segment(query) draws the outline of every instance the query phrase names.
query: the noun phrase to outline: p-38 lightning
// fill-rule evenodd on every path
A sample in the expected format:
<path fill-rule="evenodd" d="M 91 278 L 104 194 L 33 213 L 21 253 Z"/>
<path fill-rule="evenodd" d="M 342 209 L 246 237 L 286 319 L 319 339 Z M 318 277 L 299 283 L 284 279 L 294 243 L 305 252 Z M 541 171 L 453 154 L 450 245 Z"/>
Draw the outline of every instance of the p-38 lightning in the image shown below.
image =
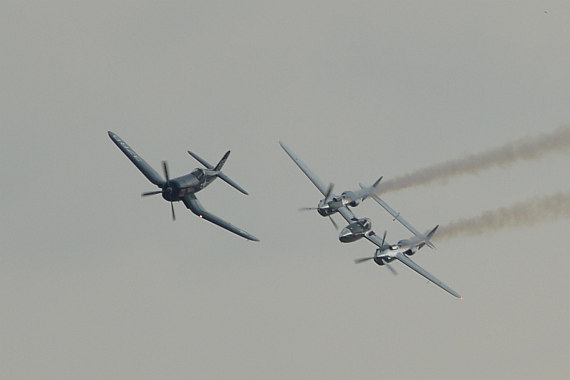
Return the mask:
<path fill-rule="evenodd" d="M 334 185 L 325 186 L 299 158 L 296 154 L 280 140 L 280 145 L 290 157 L 305 174 L 321 192 L 326 197 L 320 200 L 317 207 L 314 208 L 306 207 L 301 210 L 311 210 L 316 209 L 321 216 L 328 216 L 336 229 L 337 226 L 331 216 L 339 211 L 340 208 L 348 206 L 355 207 L 365 200 L 369 197 L 373 199 L 398 221 L 418 238 L 425 240 L 425 244 L 432 248 L 436 248 L 427 238 L 412 225 L 408 222 L 377 195 L 378 186 L 383 177 L 380 177 L 372 186 L 367 186 L 360 184 L 360 189 L 352 191 L 345 191 L 339 196 L 333 194 Z"/>
<path fill-rule="evenodd" d="M 196 168 L 189 174 L 175 178 L 170 178 L 168 168 L 167 162 L 163 160 L 162 164 L 164 175 L 164 179 L 123 140 L 116 134 L 110 131 L 107 133 L 111 139 L 117 146 L 141 172 L 147 179 L 161 189 L 160 190 L 142 193 L 142 197 L 151 195 L 162 194 L 162 197 L 171 204 L 172 219 L 176 220 L 173 202 L 182 201 L 188 209 L 198 216 L 211 222 L 246 239 L 254 241 L 260 241 L 256 237 L 220 218 L 206 211 L 202 206 L 194 194 L 206 187 L 218 177 L 242 193 L 247 195 L 248 193 L 221 171 L 230 153 L 228 150 L 216 166 L 211 165 L 193 152 L 187 151 L 190 155 L 207 168 Z"/>
<path fill-rule="evenodd" d="M 397 244 L 391 245 L 386 242 L 386 232 L 381 239 L 372 229 L 372 224 L 369 218 L 357 218 L 349 207 L 354 207 L 350 203 L 349 198 L 332 195 L 332 185 L 327 186 L 284 144 L 280 142 L 281 146 L 310 180 L 326 198 L 320 201 L 318 211 L 323 216 L 329 216 L 338 212 L 349 224 L 340 231 L 339 240 L 344 243 L 356 241 L 364 237 L 377 247 L 374 257 L 355 260 L 359 263 L 373 259 L 378 265 L 385 265 L 394 273 L 394 269 L 388 264 L 394 260 L 398 260 L 444 290 L 456 297 L 462 298 L 459 294 L 424 269 L 409 258 L 425 245 L 433 246 L 430 241 L 439 226 L 437 226 L 425 235 L 419 232 L 402 218 L 394 218 L 415 234 L 411 239 L 400 240 Z M 378 182 L 370 187 L 361 186 L 363 191 L 359 193 L 353 191 L 362 200 L 367 197 L 378 198 L 373 192 Z M 327 212 L 321 212 L 321 207 L 327 210 Z"/>

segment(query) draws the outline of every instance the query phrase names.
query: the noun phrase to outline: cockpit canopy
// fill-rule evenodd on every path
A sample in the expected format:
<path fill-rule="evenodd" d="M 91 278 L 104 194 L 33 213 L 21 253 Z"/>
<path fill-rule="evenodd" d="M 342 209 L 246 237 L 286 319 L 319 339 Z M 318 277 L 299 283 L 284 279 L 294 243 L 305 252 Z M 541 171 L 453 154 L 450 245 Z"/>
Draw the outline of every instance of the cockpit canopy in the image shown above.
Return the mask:
<path fill-rule="evenodd" d="M 205 174 L 204 169 L 198 168 L 194 170 L 193 170 L 191 174 L 193 174 L 198 180 L 202 180 L 204 178 Z"/>
<path fill-rule="evenodd" d="M 371 229 L 371 220 L 367 218 L 363 218 L 359 220 L 359 222 L 364 230 L 365 231 L 367 231 Z"/>

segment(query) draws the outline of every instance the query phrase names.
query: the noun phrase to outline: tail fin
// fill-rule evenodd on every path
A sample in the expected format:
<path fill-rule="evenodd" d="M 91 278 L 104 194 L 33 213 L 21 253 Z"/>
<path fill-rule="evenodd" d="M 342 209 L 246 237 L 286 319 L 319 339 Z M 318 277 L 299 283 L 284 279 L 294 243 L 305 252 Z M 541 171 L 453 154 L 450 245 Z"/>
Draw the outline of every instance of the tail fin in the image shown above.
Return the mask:
<path fill-rule="evenodd" d="M 230 154 L 230 151 L 228 150 L 219 162 L 215 167 L 213 170 L 216 171 L 221 171 L 221 170 L 223 166 L 227 160 Z"/>
<path fill-rule="evenodd" d="M 376 180 L 372 186 L 368 187 L 364 185 L 361 183 L 359 184 L 362 191 L 361 193 L 362 195 L 362 201 L 363 201 L 368 198 L 368 197 L 376 194 L 376 189 L 379 184 L 383 178 L 383 176 L 382 176 L 377 180 Z"/>
<path fill-rule="evenodd" d="M 433 236 L 439 227 L 439 225 L 436 225 L 430 232 L 426 234 L 426 245 L 427 245 L 431 248 L 435 248 L 435 246 L 430 241 L 430 240 Z"/>
<path fill-rule="evenodd" d="M 381 176 L 372 186 L 372 190 L 376 190 L 377 187 L 383 178 L 383 176 Z"/>
<path fill-rule="evenodd" d="M 436 231 L 439 227 L 439 225 L 436 225 L 428 234 L 427 232 L 426 238 L 429 240 L 434 235 Z"/>

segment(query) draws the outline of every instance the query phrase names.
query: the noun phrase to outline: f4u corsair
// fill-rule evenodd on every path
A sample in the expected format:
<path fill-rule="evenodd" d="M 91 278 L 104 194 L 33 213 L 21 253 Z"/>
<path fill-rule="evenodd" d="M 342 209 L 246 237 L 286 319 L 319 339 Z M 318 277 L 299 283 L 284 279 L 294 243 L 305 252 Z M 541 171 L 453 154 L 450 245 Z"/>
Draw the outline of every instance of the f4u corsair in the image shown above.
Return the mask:
<path fill-rule="evenodd" d="M 175 178 L 170 178 L 168 168 L 167 162 L 163 160 L 162 164 L 164 175 L 164 179 L 123 140 L 113 132 L 109 131 L 108 134 L 111 139 L 117 146 L 142 173 L 148 180 L 160 188 L 160 190 L 142 193 L 142 196 L 161 194 L 163 198 L 171 203 L 171 207 L 172 219 L 175 220 L 175 215 L 173 202 L 182 201 L 188 209 L 198 216 L 211 222 L 246 239 L 254 241 L 260 241 L 256 237 L 220 218 L 206 211 L 197 199 L 195 194 L 207 186 L 218 177 L 244 194 L 248 194 L 246 191 L 224 174 L 221 170 L 231 151 L 227 151 L 219 163 L 214 167 L 193 152 L 188 151 L 189 154 L 206 167 L 206 169 L 200 168 L 195 169 L 189 174 Z"/>
<path fill-rule="evenodd" d="M 391 245 L 386 242 L 386 232 L 381 239 L 373 230 L 370 218 L 357 218 L 349 208 L 352 204 L 348 197 L 332 195 L 332 185 L 326 186 L 290 149 L 280 142 L 281 146 L 323 195 L 325 199 L 320 201 L 317 209 L 322 216 L 329 216 L 337 212 L 349 223 L 340 233 L 339 240 L 344 243 L 353 242 L 364 237 L 372 243 L 377 246 L 374 256 L 356 260 L 356 263 L 372 260 L 377 264 L 382 266 L 386 265 L 395 274 L 389 263 L 394 260 L 398 260 L 444 290 L 456 297 L 462 298 L 459 294 L 432 275 L 409 258 L 425 245 L 433 246 L 430 241 L 439 226 L 437 226 L 426 234 L 422 234 L 406 222 L 402 223 L 403 218 L 395 218 L 415 234 L 411 239 L 400 240 L 396 245 Z M 361 185 L 363 192 L 352 192 L 362 200 L 369 196 L 374 198 L 373 191 L 378 182 L 370 188 Z M 328 211 L 322 213 L 321 207 Z"/>

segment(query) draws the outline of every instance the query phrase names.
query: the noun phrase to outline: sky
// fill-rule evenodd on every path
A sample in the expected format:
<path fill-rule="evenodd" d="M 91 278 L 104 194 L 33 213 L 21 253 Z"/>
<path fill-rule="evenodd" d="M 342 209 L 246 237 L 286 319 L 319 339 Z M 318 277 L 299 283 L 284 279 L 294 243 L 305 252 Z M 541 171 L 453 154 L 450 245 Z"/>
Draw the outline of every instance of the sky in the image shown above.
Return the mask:
<path fill-rule="evenodd" d="M 331 223 L 315 213 L 299 213 L 299 207 L 315 206 L 322 196 L 278 145 L 281 139 L 326 183 L 333 182 L 338 193 L 382 177 L 386 180 L 570 125 L 570 5 L 566 1 L 476 2 L 436 1 L 343 1 L 302 2 L 136 1 L 64 2 L 3 1 L 0 5 L 0 80 L 2 188 L 0 225 L 0 379 L 227 379 L 464 378 L 563 378 L 568 376 L 570 257 L 565 239 L 570 223 L 566 217 L 437 241 L 437 250 L 422 249 L 413 259 L 463 296 L 461 302 L 397 262 L 398 277 L 371 262 L 354 266 L 353 259 L 372 255 L 375 247 L 365 240 L 343 245 Z M 570 191 L 567 150 L 387 193 L 382 197 L 420 231 L 535 198 Z M 218 180 L 197 196 L 206 209 L 260 238 L 261 242 L 249 242 L 197 217 L 176 203 L 177 221 L 171 221 L 169 205 L 158 196 L 142 199 L 139 193 L 155 189 L 107 137 L 108 129 L 115 132 L 160 173 L 160 160 L 168 160 L 171 176 L 184 175 L 200 165 L 185 152 L 191 150 L 214 163 L 229 149 L 232 153 L 223 170 L 251 194 L 247 197 Z M 367 201 L 353 210 L 360 217 L 370 217 L 376 232 L 386 231 L 391 242 L 410 235 L 373 201 Z"/>

